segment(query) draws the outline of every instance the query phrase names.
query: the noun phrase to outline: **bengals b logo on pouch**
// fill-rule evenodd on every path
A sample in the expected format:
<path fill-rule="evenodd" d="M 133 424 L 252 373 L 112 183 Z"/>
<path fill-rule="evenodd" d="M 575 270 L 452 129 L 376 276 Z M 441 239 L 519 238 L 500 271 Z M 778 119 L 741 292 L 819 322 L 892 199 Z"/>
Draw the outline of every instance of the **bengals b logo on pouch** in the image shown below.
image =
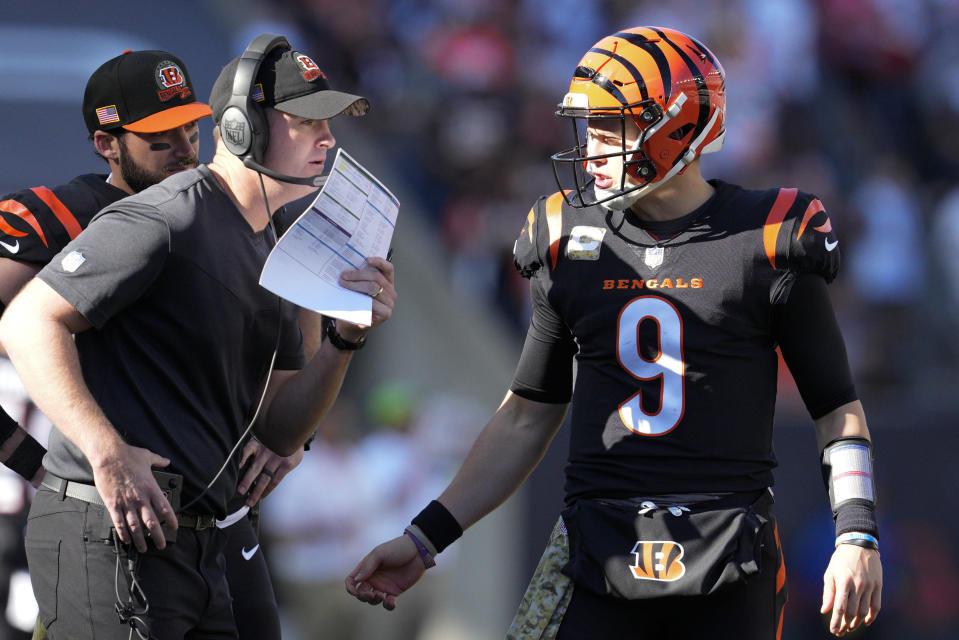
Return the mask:
<path fill-rule="evenodd" d="M 681 559 L 684 555 L 684 549 L 681 544 L 673 541 L 637 541 L 631 552 L 635 558 L 635 564 L 630 566 L 633 577 L 640 580 L 650 580 L 670 582 L 680 579 L 686 573 L 686 568 Z"/>

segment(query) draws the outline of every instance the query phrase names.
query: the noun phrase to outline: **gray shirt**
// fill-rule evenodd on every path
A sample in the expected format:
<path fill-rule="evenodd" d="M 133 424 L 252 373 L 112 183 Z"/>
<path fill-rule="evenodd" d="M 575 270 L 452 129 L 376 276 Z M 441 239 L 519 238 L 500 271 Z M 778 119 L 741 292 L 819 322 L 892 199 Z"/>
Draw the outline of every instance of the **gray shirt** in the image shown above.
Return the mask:
<path fill-rule="evenodd" d="M 79 310 L 94 327 L 75 336 L 84 380 L 108 418 L 129 444 L 149 449 L 172 460 L 167 470 L 185 475 L 183 503 L 193 499 L 214 476 L 251 417 L 275 347 L 279 345 L 275 369 L 301 369 L 305 362 L 296 317 L 297 308 L 258 285 L 259 273 L 274 242 L 270 229 L 254 232 L 206 166 L 174 176 L 157 185 L 105 208 L 90 225 L 40 272 L 39 277 Z M 44 464 L 49 471 L 74 481 L 93 482 L 90 464 L 79 450 L 54 428 Z M 237 482 L 236 457 L 214 486 L 190 511 L 224 516 Z"/>

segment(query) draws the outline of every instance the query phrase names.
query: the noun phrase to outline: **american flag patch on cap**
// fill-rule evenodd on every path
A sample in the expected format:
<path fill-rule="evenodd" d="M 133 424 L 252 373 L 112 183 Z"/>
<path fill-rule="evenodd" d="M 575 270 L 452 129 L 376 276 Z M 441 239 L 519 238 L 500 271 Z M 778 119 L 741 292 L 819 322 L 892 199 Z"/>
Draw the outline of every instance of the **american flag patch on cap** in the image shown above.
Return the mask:
<path fill-rule="evenodd" d="M 256 102 L 260 102 L 264 101 L 264 97 L 262 84 L 257 83 L 253 87 L 251 98 Z"/>
<path fill-rule="evenodd" d="M 96 113 L 98 120 L 101 125 L 116 122 L 120 119 L 115 105 L 107 106 L 96 109 Z"/>

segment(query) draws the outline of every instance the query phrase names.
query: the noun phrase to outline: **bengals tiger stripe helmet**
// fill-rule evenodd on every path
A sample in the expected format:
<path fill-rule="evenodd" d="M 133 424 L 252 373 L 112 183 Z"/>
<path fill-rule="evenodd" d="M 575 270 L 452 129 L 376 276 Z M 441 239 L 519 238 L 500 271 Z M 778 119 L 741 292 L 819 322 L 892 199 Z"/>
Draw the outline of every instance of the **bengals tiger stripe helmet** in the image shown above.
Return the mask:
<path fill-rule="evenodd" d="M 556 180 L 568 203 L 577 208 L 600 204 L 612 209 L 625 209 L 681 172 L 701 154 L 718 151 L 722 146 L 725 134 L 725 73 L 717 57 L 699 41 L 676 30 L 658 27 L 635 27 L 602 38 L 581 59 L 573 75 L 569 90 L 555 114 L 572 119 L 576 146 L 551 155 Z M 622 135 L 622 151 L 589 158 L 584 126 L 595 119 L 620 119 Z M 594 181 L 586 172 L 586 162 L 602 158 L 621 158 L 624 168 L 618 189 L 591 189 Z M 630 118 L 639 128 L 640 134 L 634 145 L 627 145 L 626 118 Z M 575 188 L 567 191 L 571 178 Z"/>

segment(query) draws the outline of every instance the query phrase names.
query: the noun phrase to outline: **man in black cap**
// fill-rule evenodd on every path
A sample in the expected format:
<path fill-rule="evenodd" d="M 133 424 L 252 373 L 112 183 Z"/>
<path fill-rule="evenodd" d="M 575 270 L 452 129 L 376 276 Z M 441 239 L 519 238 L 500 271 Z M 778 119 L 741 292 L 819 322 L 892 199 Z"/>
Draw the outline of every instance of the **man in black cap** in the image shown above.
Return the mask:
<path fill-rule="evenodd" d="M 213 523 L 226 516 L 237 485 L 238 465 L 232 454 L 250 427 L 270 449 L 289 456 L 301 446 L 335 398 L 353 352 L 361 346 L 370 327 L 328 323 L 328 341 L 305 363 L 295 307 L 257 285 L 262 265 L 276 241 L 270 212 L 311 192 L 334 141 L 327 120 L 344 111 L 359 116 L 369 108 L 365 99 L 332 91 L 310 58 L 277 46 L 256 65 L 256 90 L 247 92 L 268 128 L 253 130 L 262 140 L 256 171 L 226 147 L 221 129 L 213 162 L 184 171 L 140 193 L 107 206 L 83 234 L 71 241 L 14 300 L 0 322 L 0 337 L 32 397 L 53 423 L 45 476 L 59 491 L 40 490 L 33 503 L 26 544 L 41 615 L 53 639 L 87 629 L 89 637 L 126 638 L 132 626 L 142 638 L 235 637 L 236 633 L 222 562 L 224 535 Z M 342 273 L 342 286 L 372 296 L 372 326 L 389 318 L 396 298 L 391 263 L 372 257 L 364 268 Z M 210 97 L 219 120 L 229 99 L 229 65 Z M 125 118 L 115 104 L 96 105 L 97 119 Z M 269 466 L 255 485 L 261 490 L 273 484 L 277 470 Z M 173 476 L 153 475 L 156 466 Z"/>
<path fill-rule="evenodd" d="M 198 166 L 198 119 L 211 115 L 209 106 L 197 101 L 186 67 L 180 59 L 165 51 L 127 51 L 100 66 L 88 80 L 83 103 L 83 116 L 96 152 L 109 166 L 109 174 L 85 174 L 55 188 L 33 187 L 0 197 L 0 311 L 26 283 L 90 222 L 91 218 L 103 207 L 158 182 L 174 173 Z M 46 450 L 0 409 L 0 460 L 38 487 L 43 475 L 41 459 Z"/>

